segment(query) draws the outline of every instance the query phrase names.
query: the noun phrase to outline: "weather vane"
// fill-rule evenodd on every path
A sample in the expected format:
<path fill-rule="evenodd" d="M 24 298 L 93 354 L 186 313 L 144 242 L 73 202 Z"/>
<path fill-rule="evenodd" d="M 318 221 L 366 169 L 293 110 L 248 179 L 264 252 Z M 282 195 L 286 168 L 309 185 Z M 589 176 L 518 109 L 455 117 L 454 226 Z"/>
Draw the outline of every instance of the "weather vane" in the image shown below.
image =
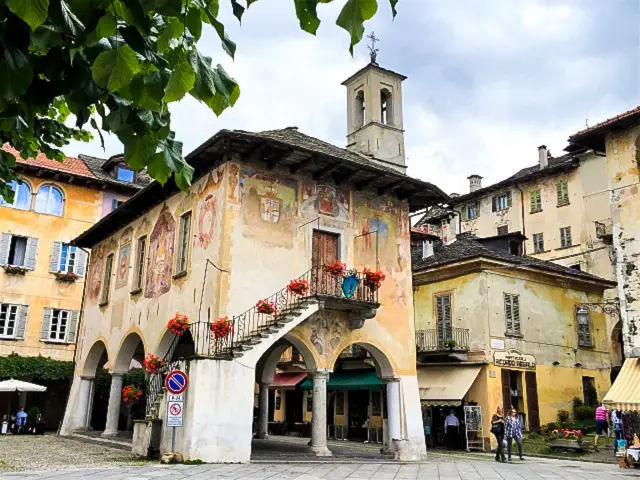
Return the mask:
<path fill-rule="evenodd" d="M 377 54 L 379 50 L 375 47 L 376 42 L 380 41 L 379 40 L 375 35 L 373 31 L 366 37 L 370 40 L 370 45 L 367 46 L 369 50 L 370 56 L 370 60 L 372 64 L 377 64 Z"/>

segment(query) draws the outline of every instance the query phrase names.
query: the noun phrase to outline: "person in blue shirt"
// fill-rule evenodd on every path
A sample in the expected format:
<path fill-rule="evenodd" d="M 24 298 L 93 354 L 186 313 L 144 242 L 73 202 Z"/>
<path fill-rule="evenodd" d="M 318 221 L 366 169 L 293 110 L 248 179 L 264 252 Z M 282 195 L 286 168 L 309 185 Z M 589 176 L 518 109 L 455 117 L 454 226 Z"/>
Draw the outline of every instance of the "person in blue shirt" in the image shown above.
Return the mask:
<path fill-rule="evenodd" d="M 24 407 L 21 407 L 18 412 L 16 416 L 16 424 L 18 428 L 18 432 L 26 428 L 28 415 L 24 412 Z"/>

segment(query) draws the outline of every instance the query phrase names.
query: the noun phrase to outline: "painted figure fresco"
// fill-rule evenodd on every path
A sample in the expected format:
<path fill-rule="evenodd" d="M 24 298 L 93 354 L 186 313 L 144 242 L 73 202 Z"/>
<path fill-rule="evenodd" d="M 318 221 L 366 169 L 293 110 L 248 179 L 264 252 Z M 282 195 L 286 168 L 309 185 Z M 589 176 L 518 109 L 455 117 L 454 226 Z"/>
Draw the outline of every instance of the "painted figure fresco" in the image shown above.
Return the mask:
<path fill-rule="evenodd" d="M 240 167 L 236 164 L 231 163 L 229 166 L 228 176 L 229 190 L 229 202 L 232 204 L 240 204 L 239 184 L 240 185 L 239 177 Z"/>
<path fill-rule="evenodd" d="M 338 314 L 332 313 L 328 311 L 322 311 L 309 320 L 310 335 L 309 337 L 312 343 L 320 355 L 329 354 L 333 353 L 339 344 L 341 339 L 344 335 L 343 321 Z"/>
<path fill-rule="evenodd" d="M 245 226 L 243 234 L 248 237 L 260 239 L 264 243 L 283 247 L 292 248 L 293 236 L 293 221 L 296 210 L 296 200 L 297 192 L 295 180 L 287 177 L 269 174 L 250 169 L 242 169 L 240 182 L 242 194 L 243 218 Z"/>
<path fill-rule="evenodd" d="M 117 289 L 127 285 L 128 281 L 129 267 L 130 263 L 131 249 L 131 241 L 121 246 L 119 251 L 115 274 L 116 274 L 115 287 Z"/>
<path fill-rule="evenodd" d="M 101 287 L 104 258 L 104 246 L 99 246 L 93 249 L 88 276 L 89 283 L 87 289 L 88 298 L 92 300 L 97 300 L 100 293 Z"/>
<path fill-rule="evenodd" d="M 361 236 L 354 240 L 357 264 L 371 268 L 376 267 L 376 241 L 378 249 L 378 259 L 381 268 L 398 268 L 399 254 L 398 241 L 401 235 L 402 223 L 402 213 L 399 206 L 394 204 L 391 200 L 380 197 L 358 194 L 355 200 L 355 206 L 354 225 Z"/>
<path fill-rule="evenodd" d="M 199 194 L 200 200 L 198 207 L 198 243 L 200 247 L 204 249 L 208 248 L 212 241 L 216 222 L 218 207 L 218 199 L 217 195 L 220 184 L 222 180 L 222 170 L 217 171 L 213 171 L 208 178 L 207 182 Z"/>
<path fill-rule="evenodd" d="M 148 264 L 145 289 L 145 297 L 152 298 L 162 295 L 170 290 L 171 286 L 171 276 L 173 260 L 173 248 L 175 236 L 176 223 L 174 218 L 165 204 L 154 227 L 150 238 Z"/>
<path fill-rule="evenodd" d="M 349 190 L 326 185 L 317 185 L 313 182 L 308 181 L 303 183 L 302 190 L 302 196 L 301 213 L 308 215 L 314 215 L 318 213 L 323 215 L 327 215 L 346 222 L 351 222 L 351 217 L 349 201 Z"/>

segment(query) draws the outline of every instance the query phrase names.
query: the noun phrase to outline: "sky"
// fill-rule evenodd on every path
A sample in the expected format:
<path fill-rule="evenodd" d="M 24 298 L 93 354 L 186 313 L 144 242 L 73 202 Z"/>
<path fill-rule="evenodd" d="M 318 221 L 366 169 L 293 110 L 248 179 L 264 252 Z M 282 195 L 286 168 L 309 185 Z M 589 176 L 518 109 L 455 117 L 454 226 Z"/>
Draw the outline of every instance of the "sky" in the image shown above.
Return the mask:
<path fill-rule="evenodd" d="M 483 175 L 483 186 L 500 181 L 520 169 L 537 163 L 537 146 L 547 144 L 555 157 L 561 155 L 569 134 L 640 105 L 640 0 L 399 0 L 395 21 L 387 0 L 379 0 L 378 14 L 364 25 L 380 39 L 378 64 L 409 77 L 402 83 L 407 174 L 434 183 L 448 193 L 467 193 L 469 174 Z M 292 0 L 258 0 L 247 11 L 240 26 L 232 15 L 228 0 L 221 0 L 221 14 L 230 36 L 238 45 L 234 61 L 223 52 L 216 34 L 207 24 L 197 48 L 220 64 L 242 87 L 237 104 L 219 117 L 191 97 L 171 105 L 172 125 L 187 154 L 222 128 L 256 131 L 296 126 L 305 133 L 340 146 L 346 146 L 346 89 L 340 83 L 369 62 L 365 41 L 356 46 L 353 57 L 348 53 L 349 35 L 334 23 L 345 0 L 317 6 L 322 23 L 315 37 L 299 29 Z M 72 157 L 82 153 L 106 158 L 123 150 L 116 136 L 108 135 L 104 151 L 97 138 L 90 143 L 73 143 L 64 150 Z"/>

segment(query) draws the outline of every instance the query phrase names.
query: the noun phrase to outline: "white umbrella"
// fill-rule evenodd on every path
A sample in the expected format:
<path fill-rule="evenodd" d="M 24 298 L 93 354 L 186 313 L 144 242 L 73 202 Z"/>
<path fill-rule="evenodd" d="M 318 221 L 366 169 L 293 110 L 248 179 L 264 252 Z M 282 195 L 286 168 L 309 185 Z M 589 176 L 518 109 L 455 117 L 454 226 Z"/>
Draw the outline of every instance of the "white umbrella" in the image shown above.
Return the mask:
<path fill-rule="evenodd" d="M 47 390 L 47 387 L 27 382 L 13 379 L 2 381 L 0 383 L 0 392 L 43 392 Z"/>

